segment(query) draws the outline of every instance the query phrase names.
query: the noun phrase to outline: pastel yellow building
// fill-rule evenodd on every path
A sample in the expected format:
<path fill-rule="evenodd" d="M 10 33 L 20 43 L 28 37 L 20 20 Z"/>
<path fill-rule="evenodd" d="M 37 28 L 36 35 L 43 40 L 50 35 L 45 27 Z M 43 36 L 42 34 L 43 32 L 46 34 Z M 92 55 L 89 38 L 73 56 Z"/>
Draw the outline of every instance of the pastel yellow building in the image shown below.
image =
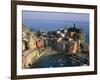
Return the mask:
<path fill-rule="evenodd" d="M 29 49 L 33 49 L 31 48 L 35 49 L 36 47 L 37 36 L 36 38 L 35 33 L 36 32 L 30 32 L 29 42 L 28 45 Z"/>
<path fill-rule="evenodd" d="M 22 66 L 23 70 L 25 68 L 29 68 L 31 64 L 32 66 L 33 63 L 33 61 L 34 63 L 37 58 L 38 56 L 39 58 L 39 51 L 38 50 L 30 49 L 26 51 L 23 53 L 22 60 L 22 64 L 23 62 Z"/>
<path fill-rule="evenodd" d="M 23 54 L 22 59 L 22 68 L 24 69 L 25 68 L 29 68 L 30 66 L 34 61 L 35 60 L 36 60 L 38 56 L 39 58 L 39 52 L 36 46 L 37 37 L 36 36 L 35 32 L 30 30 L 30 29 L 23 25 L 22 32 L 22 43 L 23 51 L 22 56 Z"/>

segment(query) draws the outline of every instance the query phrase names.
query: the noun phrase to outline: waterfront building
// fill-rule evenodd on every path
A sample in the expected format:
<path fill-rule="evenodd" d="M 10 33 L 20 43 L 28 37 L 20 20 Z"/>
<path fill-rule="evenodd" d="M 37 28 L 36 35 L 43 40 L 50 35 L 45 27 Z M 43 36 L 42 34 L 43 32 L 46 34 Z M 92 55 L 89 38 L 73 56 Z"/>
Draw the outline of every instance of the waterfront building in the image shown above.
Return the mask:
<path fill-rule="evenodd" d="M 39 48 L 39 49 L 44 47 L 44 42 L 40 37 L 36 42 L 36 47 Z"/>
<path fill-rule="evenodd" d="M 39 51 L 38 50 L 30 49 L 28 50 L 27 50 L 23 52 L 22 61 L 22 68 L 24 69 L 25 68 L 29 68 L 33 63 L 33 61 L 34 63 L 37 58 L 38 56 L 39 58 Z"/>
<path fill-rule="evenodd" d="M 35 34 L 35 32 L 30 32 L 29 40 L 28 45 L 29 49 L 33 48 L 34 50 L 36 47 L 36 42 L 37 38 Z"/>
<path fill-rule="evenodd" d="M 79 29 L 75 27 L 75 23 L 74 26 L 74 27 L 69 28 L 68 30 L 68 34 L 69 40 L 68 38 L 69 42 L 69 47 L 70 45 L 69 49 L 67 49 L 69 53 L 79 53 L 81 50 L 81 45 L 85 43 L 85 33 L 83 32 Z"/>
<path fill-rule="evenodd" d="M 28 28 L 24 25 L 23 24 L 22 31 L 22 50 L 24 51 L 28 49 L 28 47 L 29 35 L 30 29 Z"/>

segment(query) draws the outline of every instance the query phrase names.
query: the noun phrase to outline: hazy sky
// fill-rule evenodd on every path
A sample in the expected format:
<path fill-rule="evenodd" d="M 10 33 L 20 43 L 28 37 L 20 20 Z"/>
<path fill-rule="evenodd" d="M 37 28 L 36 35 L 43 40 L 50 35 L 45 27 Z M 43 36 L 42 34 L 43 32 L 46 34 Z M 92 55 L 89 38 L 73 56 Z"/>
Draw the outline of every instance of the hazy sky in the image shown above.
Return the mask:
<path fill-rule="evenodd" d="M 83 13 L 85 14 L 79 13 L 74 13 L 60 12 L 43 12 L 29 11 L 23 11 L 23 19 L 27 19 L 36 20 L 49 20 L 62 21 L 85 21 L 85 22 L 89 21 L 89 14 Z"/>

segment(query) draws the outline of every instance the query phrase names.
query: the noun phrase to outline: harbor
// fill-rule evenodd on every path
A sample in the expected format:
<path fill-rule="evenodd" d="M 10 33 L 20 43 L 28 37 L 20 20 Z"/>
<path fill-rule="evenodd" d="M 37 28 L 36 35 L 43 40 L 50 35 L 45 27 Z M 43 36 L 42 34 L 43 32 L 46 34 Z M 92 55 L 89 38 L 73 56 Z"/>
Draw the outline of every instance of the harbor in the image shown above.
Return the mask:
<path fill-rule="evenodd" d="M 28 28 L 24 25 L 23 26 L 22 31 L 23 39 L 22 37 L 23 48 L 22 53 L 23 51 L 22 58 L 22 68 L 25 69 L 36 68 L 40 68 L 57 67 L 66 67 L 83 66 L 89 66 L 89 43 L 86 42 L 85 37 L 85 32 L 81 29 L 77 28 L 76 24 L 73 25 L 73 26 L 69 28 L 63 27 L 62 29 L 58 29 L 54 31 L 47 31 L 40 29 L 41 30 L 36 30 Z"/>

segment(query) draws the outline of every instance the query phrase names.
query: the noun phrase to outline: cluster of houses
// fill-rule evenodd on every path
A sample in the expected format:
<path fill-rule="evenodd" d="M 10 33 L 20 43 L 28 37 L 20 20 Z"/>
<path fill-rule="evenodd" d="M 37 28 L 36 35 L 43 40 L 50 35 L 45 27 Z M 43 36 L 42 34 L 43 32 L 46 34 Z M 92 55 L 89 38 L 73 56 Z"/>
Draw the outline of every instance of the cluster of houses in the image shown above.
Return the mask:
<path fill-rule="evenodd" d="M 51 48 L 52 50 L 63 51 L 70 53 L 74 53 L 74 54 L 78 53 L 82 51 L 85 43 L 85 33 L 81 30 L 83 29 L 77 29 L 79 28 L 75 27 L 75 23 L 74 26 L 70 28 L 67 29 L 66 26 L 64 29 L 60 29 L 55 31 L 43 32 L 44 33 L 40 35 L 42 36 L 40 37 L 44 37 L 43 38 L 46 43 L 46 46 Z M 42 35 L 44 34 L 45 32 L 45 35 Z M 88 48 L 87 49 L 88 51 Z"/>
<path fill-rule="evenodd" d="M 29 68 L 33 63 L 34 62 L 35 62 L 40 55 L 45 51 L 44 48 L 44 42 L 41 38 L 37 37 L 36 31 L 35 33 L 32 29 L 27 28 L 25 25 L 23 25 L 22 30 L 22 68 Z"/>
<path fill-rule="evenodd" d="M 22 30 L 22 39 L 23 47 L 22 45 L 23 51 L 23 63 L 24 69 L 26 66 L 30 66 L 31 65 L 33 61 L 32 60 L 34 57 L 38 57 L 41 53 L 38 51 L 43 49 L 45 50 L 47 49 L 59 51 L 64 51 L 64 52 L 76 54 L 81 52 L 84 51 L 85 38 L 85 33 L 81 30 L 83 29 L 78 29 L 75 25 L 75 23 L 73 27 L 61 29 L 53 31 L 47 31 L 41 30 L 35 31 L 32 29 L 27 28 L 24 24 Z M 88 53 L 89 49 L 88 50 L 89 46 L 87 44 L 87 48 L 85 45 L 86 48 L 85 51 L 87 51 Z M 30 52 L 32 53 L 29 53 Z"/>

